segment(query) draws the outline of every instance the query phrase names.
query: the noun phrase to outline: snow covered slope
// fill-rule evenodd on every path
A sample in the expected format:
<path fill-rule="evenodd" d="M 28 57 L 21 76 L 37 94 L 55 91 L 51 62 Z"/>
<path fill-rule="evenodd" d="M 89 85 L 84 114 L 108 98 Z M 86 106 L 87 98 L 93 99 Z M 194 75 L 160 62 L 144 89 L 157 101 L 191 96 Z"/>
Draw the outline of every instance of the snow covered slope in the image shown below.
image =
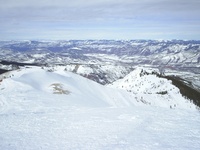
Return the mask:
<path fill-rule="evenodd" d="M 62 70 L 58 70 L 53 72 L 49 72 L 38 67 L 32 68 L 24 68 L 20 70 L 13 71 L 6 74 L 7 78 L 2 80 L 0 84 L 0 149 L 13 149 L 17 150 L 26 149 L 32 150 L 39 149 L 51 150 L 82 149 L 157 149 L 199 149 L 200 145 L 200 116 L 198 110 L 195 109 L 192 104 L 187 104 L 182 101 L 183 105 L 181 105 L 175 109 L 169 109 L 169 103 L 166 103 L 166 108 L 159 104 L 157 108 L 151 105 L 147 105 L 142 101 L 137 99 L 140 96 L 144 96 L 144 92 L 134 94 L 120 89 L 115 89 L 101 85 L 75 74 Z M 173 96 L 179 95 L 176 90 Z M 158 97 L 164 102 L 163 96 Z M 148 95 L 150 99 L 155 98 Z M 155 89 L 151 92 L 157 92 Z M 173 101 L 176 98 L 172 97 Z"/>
<path fill-rule="evenodd" d="M 133 104 L 131 103 L 136 103 L 135 101 L 129 102 L 130 98 L 126 99 L 129 95 L 125 92 L 117 92 L 120 90 L 114 90 L 103 86 L 99 84 L 88 79 L 82 77 L 73 73 L 67 72 L 63 70 L 59 70 L 54 72 L 49 72 L 40 68 L 38 67 L 33 68 L 25 68 L 19 71 L 14 71 L 6 74 L 12 78 L 4 79 L 0 86 L 2 95 L 1 94 L 2 99 L 11 99 L 10 102 L 17 103 L 19 102 L 19 99 L 15 99 L 20 96 L 20 104 L 26 104 L 28 100 L 29 106 L 31 103 L 35 103 L 43 101 L 45 103 L 47 99 L 58 99 L 58 101 L 54 101 L 58 104 L 55 105 L 62 105 L 63 102 L 69 106 L 95 107 L 110 106 L 116 107 L 117 106 L 128 106 Z M 27 106 L 19 106 L 24 108 L 25 110 Z M 7 108 L 8 112 L 13 109 Z M 11 105 L 8 107 L 15 107 L 15 105 Z M 34 96 L 34 102 L 32 100 Z M 50 103 L 50 101 L 47 102 Z"/>
<path fill-rule="evenodd" d="M 112 87 L 114 87 L 119 89 L 123 89 L 133 94 L 133 95 L 137 95 L 136 100 L 137 98 L 137 101 L 139 96 L 139 100 L 147 104 L 151 105 L 167 107 L 174 108 L 178 107 L 179 108 L 193 108 L 194 106 L 191 102 L 183 97 L 180 93 L 178 88 L 173 85 L 172 85 L 171 81 L 168 80 L 163 78 L 159 78 L 156 74 L 160 71 L 154 69 L 148 68 L 138 67 L 133 71 L 125 77 L 122 79 L 120 79 L 109 85 L 107 86 Z"/>

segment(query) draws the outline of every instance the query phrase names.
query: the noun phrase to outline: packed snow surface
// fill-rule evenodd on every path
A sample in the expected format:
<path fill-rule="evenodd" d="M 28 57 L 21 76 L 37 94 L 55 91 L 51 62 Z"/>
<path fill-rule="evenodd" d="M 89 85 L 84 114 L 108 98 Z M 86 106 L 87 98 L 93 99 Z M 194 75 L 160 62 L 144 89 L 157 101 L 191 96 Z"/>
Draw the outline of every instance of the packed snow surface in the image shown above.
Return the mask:
<path fill-rule="evenodd" d="M 180 106 L 170 110 L 171 102 L 165 102 L 169 106 L 157 105 L 146 105 L 144 102 L 134 99 L 143 92 L 134 94 L 122 89 L 116 89 L 100 85 L 94 82 L 72 73 L 59 70 L 52 72 L 48 72 L 39 68 L 25 68 L 20 70 L 9 73 L 8 78 L 3 80 L 0 84 L 0 149 L 18 150 L 25 149 L 33 150 L 38 149 L 52 150 L 81 149 L 132 149 L 139 149 L 143 150 L 152 149 L 170 149 L 181 150 L 194 149 L 198 150 L 200 147 L 200 112 L 194 108 L 192 104 L 187 104 L 183 101 L 178 102 Z M 176 90 L 174 96 L 178 95 Z"/>

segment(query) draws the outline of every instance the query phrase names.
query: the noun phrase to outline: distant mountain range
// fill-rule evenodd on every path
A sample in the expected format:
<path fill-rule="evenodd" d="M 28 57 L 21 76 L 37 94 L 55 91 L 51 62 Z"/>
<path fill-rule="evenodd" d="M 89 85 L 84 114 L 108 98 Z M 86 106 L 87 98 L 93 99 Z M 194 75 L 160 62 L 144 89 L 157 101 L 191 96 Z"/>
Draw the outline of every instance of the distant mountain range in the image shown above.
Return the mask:
<path fill-rule="evenodd" d="M 191 41 L 177 40 L 126 40 L 128 41 L 120 40 L 81 40 L 59 41 L 0 41 L 0 68 L 10 70 L 16 69 L 19 65 L 39 65 L 52 67 L 58 65 L 66 66 L 66 70 L 75 72 L 76 73 L 89 78 L 102 84 L 106 84 L 111 83 L 120 78 L 122 78 L 133 70 L 134 66 L 142 65 L 146 65 L 157 68 L 159 69 L 161 73 L 178 75 L 194 83 L 195 85 L 200 87 L 200 41 L 196 41 L 190 40 Z"/>
<path fill-rule="evenodd" d="M 120 63 L 128 65 L 143 64 L 159 65 L 171 67 L 199 67 L 200 61 L 200 41 L 194 41 L 172 40 L 167 41 L 149 40 L 133 40 L 125 41 L 117 40 L 119 41 L 111 40 L 87 40 L 83 41 L 77 40 L 73 40 L 69 41 L 0 41 L 0 60 L 7 60 L 19 62 L 25 62 L 59 64 L 79 63 L 83 63 L 98 64 L 102 62 L 113 63 Z M 194 69 L 193 71 L 198 71 Z"/>

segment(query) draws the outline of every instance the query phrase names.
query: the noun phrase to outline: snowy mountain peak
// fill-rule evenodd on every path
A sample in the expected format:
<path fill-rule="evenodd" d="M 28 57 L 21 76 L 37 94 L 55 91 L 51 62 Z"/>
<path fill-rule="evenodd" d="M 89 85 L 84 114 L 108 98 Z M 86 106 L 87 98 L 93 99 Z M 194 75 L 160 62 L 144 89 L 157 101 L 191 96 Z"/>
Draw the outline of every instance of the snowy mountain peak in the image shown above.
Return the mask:
<path fill-rule="evenodd" d="M 194 107 L 194 105 L 188 100 L 183 97 L 180 93 L 179 89 L 173 85 L 171 81 L 164 78 L 159 77 L 159 72 L 157 69 L 138 67 L 133 71 L 122 79 L 120 79 L 116 81 L 109 85 L 107 86 L 111 87 L 125 90 L 134 95 L 138 95 L 136 99 L 150 105 L 163 106 L 168 106 L 171 108 L 181 107 L 182 108 L 187 108 Z"/>

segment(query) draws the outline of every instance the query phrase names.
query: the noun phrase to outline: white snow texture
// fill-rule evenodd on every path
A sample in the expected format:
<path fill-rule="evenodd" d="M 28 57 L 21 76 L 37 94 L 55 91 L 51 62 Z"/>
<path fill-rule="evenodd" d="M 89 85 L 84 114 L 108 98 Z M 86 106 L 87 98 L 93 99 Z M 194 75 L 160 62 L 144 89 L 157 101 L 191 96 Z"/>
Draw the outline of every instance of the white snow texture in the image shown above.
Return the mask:
<path fill-rule="evenodd" d="M 38 150 L 42 149 L 47 150 L 62 150 L 73 149 L 77 150 L 82 149 L 88 150 L 101 149 L 112 150 L 116 149 L 159 150 L 166 149 L 181 150 L 200 150 L 200 113 L 192 103 L 182 97 L 178 89 L 172 85 L 170 81 L 156 77 L 155 75 L 145 75 L 140 78 L 141 67 L 135 70 L 124 78 L 113 83 L 112 85 L 104 86 L 72 73 L 59 69 L 53 72 L 48 72 L 36 66 L 31 68 L 23 68 L 5 75 L 8 77 L 0 82 L 0 150 Z M 168 93 L 163 95 L 158 93 L 165 91 Z"/>

